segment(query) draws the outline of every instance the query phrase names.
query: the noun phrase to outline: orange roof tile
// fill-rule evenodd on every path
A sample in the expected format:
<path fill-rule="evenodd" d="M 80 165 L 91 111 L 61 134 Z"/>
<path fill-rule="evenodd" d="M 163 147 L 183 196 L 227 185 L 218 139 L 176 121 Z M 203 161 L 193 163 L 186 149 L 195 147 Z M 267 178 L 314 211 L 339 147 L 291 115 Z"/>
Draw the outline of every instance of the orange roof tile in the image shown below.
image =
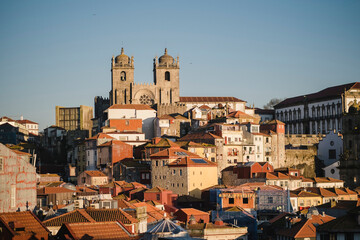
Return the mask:
<path fill-rule="evenodd" d="M 192 208 L 182 208 L 177 211 L 181 211 L 183 212 L 187 215 L 189 216 L 194 215 L 194 216 L 198 215 L 202 215 L 206 214 L 209 215 L 207 214 L 209 213 L 205 212 Z"/>
<path fill-rule="evenodd" d="M 131 236 L 129 232 L 118 222 L 111 221 L 113 222 L 108 222 L 86 223 L 66 223 L 60 230 L 58 234 L 62 232 L 62 230 L 67 229 L 73 239 L 79 240 L 82 239 L 87 239 L 90 235 L 92 240 L 105 240 L 103 239 L 110 240 L 125 240 L 134 238 L 134 236 Z"/>
<path fill-rule="evenodd" d="M 130 215 L 124 211 L 120 209 L 93 209 L 89 208 L 85 210 L 94 220 L 98 222 L 109 221 L 120 221 L 125 224 L 129 224 L 136 223 L 140 220 L 138 220 Z"/>
<path fill-rule="evenodd" d="M 103 173 L 103 172 L 96 170 L 89 170 L 84 172 L 86 173 L 86 174 L 92 177 L 106 177 L 108 176 Z"/>
<path fill-rule="evenodd" d="M 39 124 L 37 123 L 29 120 L 23 119 L 25 120 L 17 120 L 15 121 L 21 124 Z"/>
<path fill-rule="evenodd" d="M 67 192 L 74 193 L 75 191 L 62 187 L 44 187 L 42 188 L 37 190 L 37 194 L 40 195 L 44 195 L 58 193 L 65 193 Z"/>
<path fill-rule="evenodd" d="M 234 97 L 180 97 L 180 102 L 246 102 L 244 101 Z"/>
<path fill-rule="evenodd" d="M 109 109 L 127 109 L 144 110 L 153 110 L 153 111 L 155 110 L 148 105 L 140 104 L 115 104 L 108 108 Z"/>
<path fill-rule="evenodd" d="M 70 223 L 89 222 L 97 222 L 83 209 L 78 209 L 52 218 L 44 221 L 43 224 L 48 227 L 51 226 L 60 226 L 64 223 Z"/>
<path fill-rule="evenodd" d="M 168 164 L 168 167 L 176 167 L 180 166 L 195 167 L 215 167 L 218 165 L 214 162 L 212 162 L 207 160 L 200 157 L 193 158 L 188 156 L 186 156 L 178 159 Z"/>
<path fill-rule="evenodd" d="M 25 239 L 28 239 L 35 234 L 35 237 L 39 238 L 41 237 L 45 237 L 49 235 L 49 231 L 47 229 L 33 213 L 29 211 L 25 211 L 23 212 L 1 213 L 0 214 L 0 221 L 1 219 L 8 228 L 9 226 L 9 222 L 14 222 L 25 227 L 25 231 L 24 232 L 18 231 L 13 235 L 23 235 L 28 236 L 30 237 Z M 13 232 L 15 231 L 11 230 L 9 231 Z"/>

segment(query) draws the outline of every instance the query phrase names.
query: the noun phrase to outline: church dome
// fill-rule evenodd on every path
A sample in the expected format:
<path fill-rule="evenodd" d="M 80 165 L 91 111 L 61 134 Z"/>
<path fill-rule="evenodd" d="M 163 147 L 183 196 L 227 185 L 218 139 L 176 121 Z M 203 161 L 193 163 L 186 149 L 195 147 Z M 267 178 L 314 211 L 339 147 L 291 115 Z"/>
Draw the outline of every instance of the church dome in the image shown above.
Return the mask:
<path fill-rule="evenodd" d="M 167 54 L 167 48 L 165 48 L 165 54 L 159 58 L 159 64 L 173 64 L 174 60 L 175 59 L 171 56 Z"/>
<path fill-rule="evenodd" d="M 124 54 L 124 50 L 122 47 L 121 52 L 121 54 L 117 56 L 116 55 L 115 62 L 115 63 L 128 64 L 129 62 L 129 58 L 128 56 Z"/>

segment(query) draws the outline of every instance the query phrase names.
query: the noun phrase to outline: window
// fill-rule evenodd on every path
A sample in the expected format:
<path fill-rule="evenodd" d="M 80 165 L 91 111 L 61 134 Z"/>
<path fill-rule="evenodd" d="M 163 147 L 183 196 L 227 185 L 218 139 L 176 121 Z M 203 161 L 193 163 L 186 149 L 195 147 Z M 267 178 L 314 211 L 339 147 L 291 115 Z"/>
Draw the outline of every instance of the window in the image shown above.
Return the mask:
<path fill-rule="evenodd" d="M 174 168 L 173 173 L 174 176 L 176 174 L 176 170 Z"/>
<path fill-rule="evenodd" d="M 16 185 L 11 185 L 11 208 L 15 208 L 16 206 Z"/>
<path fill-rule="evenodd" d="M 182 169 L 180 169 L 179 172 L 180 176 L 182 176 Z"/>
<path fill-rule="evenodd" d="M 4 162 L 3 158 L 0 157 L 0 173 L 4 172 Z"/>
<path fill-rule="evenodd" d="M 234 204 L 234 198 L 229 198 L 229 204 Z"/>
<path fill-rule="evenodd" d="M 163 161 L 163 166 L 167 165 L 166 164 L 166 161 L 164 159 Z"/>
<path fill-rule="evenodd" d="M 155 163 L 156 166 L 159 166 L 159 164 L 157 160 Z"/>
<path fill-rule="evenodd" d="M 243 204 L 248 204 L 248 198 L 243 198 Z"/>
<path fill-rule="evenodd" d="M 329 159 L 336 159 L 336 149 L 329 149 Z"/>
<path fill-rule="evenodd" d="M 170 73 L 171 72 L 167 71 L 165 73 L 165 80 L 170 81 Z"/>
<path fill-rule="evenodd" d="M 273 203 L 273 197 L 268 197 L 268 203 Z"/>
<path fill-rule="evenodd" d="M 156 194 L 156 200 L 160 200 L 160 194 Z"/>

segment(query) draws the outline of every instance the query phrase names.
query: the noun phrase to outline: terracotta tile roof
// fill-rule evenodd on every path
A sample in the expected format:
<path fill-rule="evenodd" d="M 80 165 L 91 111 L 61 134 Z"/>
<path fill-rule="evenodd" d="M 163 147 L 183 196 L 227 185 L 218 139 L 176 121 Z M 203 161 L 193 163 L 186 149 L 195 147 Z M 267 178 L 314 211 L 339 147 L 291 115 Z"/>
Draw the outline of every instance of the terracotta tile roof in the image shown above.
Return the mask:
<path fill-rule="evenodd" d="M 352 82 L 354 83 L 350 83 L 331 87 L 327 88 L 315 93 L 304 95 L 299 96 L 285 99 L 285 100 L 274 106 L 275 109 L 283 107 L 301 104 L 305 101 L 305 95 L 308 102 L 317 101 L 323 99 L 327 99 L 336 97 L 340 97 L 342 93 L 343 93 L 345 89 L 348 90 L 354 88 L 359 89 L 360 87 L 360 86 L 359 82 Z"/>
<path fill-rule="evenodd" d="M 190 133 L 179 139 L 179 141 L 190 141 L 199 140 L 216 139 L 223 139 L 222 137 L 215 135 L 211 133 L 203 132 L 199 132 L 195 133 Z"/>
<path fill-rule="evenodd" d="M 21 233 L 21 231 L 17 231 L 14 235 L 19 235 L 28 236 L 28 238 L 20 238 L 23 239 L 32 239 L 31 236 L 35 235 L 35 239 L 37 236 L 40 240 L 40 237 L 45 237 L 49 235 L 49 231 L 47 229 L 33 213 L 29 211 L 25 211 L 23 212 L 1 213 L 0 214 L 0 221 L 3 221 L 7 228 L 9 227 L 9 222 L 15 222 L 15 226 L 17 225 L 23 227 L 25 227 L 25 231 Z M 12 230 L 10 230 L 10 232 L 15 232 Z"/>
<path fill-rule="evenodd" d="M 54 217 L 50 219 L 43 221 L 43 224 L 48 227 L 51 226 L 60 226 L 64 223 L 70 223 L 89 222 L 97 222 L 83 209 L 78 209 L 67 213 L 63 214 L 59 216 Z"/>
<path fill-rule="evenodd" d="M 337 195 L 335 193 L 328 190 L 324 188 L 316 187 L 308 187 L 304 189 L 307 189 L 305 190 L 313 193 L 315 193 L 322 196 L 323 197 L 336 197 Z M 300 188 L 303 189 L 305 188 Z"/>
<path fill-rule="evenodd" d="M 127 213 L 120 209 L 93 209 L 89 208 L 85 211 L 97 222 L 120 221 L 125 224 L 129 224 L 136 223 L 139 221 Z"/>
<path fill-rule="evenodd" d="M 309 192 L 301 190 L 300 191 L 298 190 L 293 190 L 295 191 L 290 191 L 291 194 L 293 194 L 298 197 L 322 197 L 319 194 L 311 192 Z"/>
<path fill-rule="evenodd" d="M 153 206 L 152 205 L 145 202 L 141 202 L 132 204 L 134 207 L 134 208 L 139 207 L 146 206 L 146 211 L 148 215 L 148 223 L 150 223 L 158 221 L 165 218 L 166 214 L 165 211 L 163 211 Z"/>
<path fill-rule="evenodd" d="M 115 104 L 108 108 L 109 109 L 127 109 L 144 110 L 150 110 L 154 111 L 155 110 L 148 105 L 140 104 Z"/>
<path fill-rule="evenodd" d="M 92 177 L 106 177 L 108 176 L 103 173 L 103 172 L 95 170 L 88 170 L 90 171 L 85 171 L 86 174 Z"/>
<path fill-rule="evenodd" d="M 195 167 L 216 167 L 217 165 L 217 163 L 209 161 L 200 157 L 195 158 L 187 156 L 176 160 L 168 164 L 168 167 L 176 167 L 180 166 Z"/>
<path fill-rule="evenodd" d="M 236 111 L 229 113 L 227 116 L 227 118 L 238 118 L 243 117 L 250 118 L 254 118 L 254 117 L 247 114 L 241 111 Z"/>
<path fill-rule="evenodd" d="M 360 226 L 358 223 L 358 219 L 360 208 L 360 207 L 358 207 L 351 210 L 345 215 L 337 218 L 331 221 L 327 222 L 322 225 L 317 227 L 317 231 L 319 232 L 332 233 L 342 233 L 357 232 L 357 234 L 360 230 Z"/>
<path fill-rule="evenodd" d="M 187 215 L 189 216 L 194 215 L 194 216 L 201 215 L 210 215 L 206 212 L 205 212 L 198 210 L 194 208 L 182 208 L 177 211 L 181 211 L 183 212 Z"/>
<path fill-rule="evenodd" d="M 178 158 L 188 156 L 192 157 L 201 158 L 201 157 L 193 153 L 183 149 L 179 147 L 180 148 L 171 148 L 165 149 L 156 153 L 153 154 L 149 157 L 154 158 L 162 157 L 173 158 Z"/>
<path fill-rule="evenodd" d="M 234 97 L 180 97 L 180 102 L 216 102 L 246 102 L 244 101 Z"/>
<path fill-rule="evenodd" d="M 117 195 L 119 196 L 123 195 L 124 196 L 127 198 L 120 198 L 122 199 L 116 198 L 115 197 L 112 199 L 118 199 L 118 207 L 122 209 L 131 208 L 133 208 L 133 205 L 129 203 L 129 202 L 124 199 L 127 199 L 128 197 L 126 195 L 122 194 L 121 195 Z"/>
<path fill-rule="evenodd" d="M 99 147 L 106 147 L 116 145 L 120 145 L 118 146 L 123 145 L 130 146 L 130 145 L 122 141 L 118 140 L 112 140 L 110 141 L 109 141 L 98 146 Z"/>
<path fill-rule="evenodd" d="M 16 121 L 8 117 L 4 116 L 0 118 L 0 122 L 4 122 L 2 121 L 7 122 L 14 122 Z"/>
<path fill-rule="evenodd" d="M 85 193 L 89 192 L 93 192 L 97 193 L 99 191 L 90 188 L 86 186 L 76 186 L 77 192 L 81 192 Z"/>
<path fill-rule="evenodd" d="M 25 120 L 17 120 L 15 121 L 21 124 L 39 124 L 37 123 L 29 120 L 23 119 Z"/>
<path fill-rule="evenodd" d="M 202 105 L 198 108 L 201 109 L 212 109 L 208 106 L 206 105 Z"/>
<path fill-rule="evenodd" d="M 326 188 L 327 190 L 337 194 L 338 195 L 357 195 L 357 193 L 356 192 L 351 190 L 347 188 Z"/>
<path fill-rule="evenodd" d="M 37 194 L 40 195 L 44 195 L 58 193 L 75 193 L 75 191 L 62 187 L 44 187 L 42 188 L 37 190 Z"/>
<path fill-rule="evenodd" d="M 166 138 L 161 138 L 161 140 L 155 144 L 149 143 L 144 147 L 147 148 L 154 148 L 154 147 L 158 148 L 162 147 L 160 148 L 171 147 L 180 148 L 180 146 L 172 141 Z"/>
<path fill-rule="evenodd" d="M 291 237 L 296 238 L 304 238 L 311 237 L 315 238 L 316 236 L 316 229 L 315 225 L 321 225 L 334 219 L 336 218 L 326 215 L 325 216 L 319 215 L 313 215 L 308 219 L 304 219 L 297 223 L 296 223 L 290 228 L 279 230 L 276 235 Z"/>
<path fill-rule="evenodd" d="M 131 235 L 122 224 L 118 222 L 112 221 L 110 222 L 85 223 L 66 223 L 61 229 L 58 234 L 61 233 L 64 228 L 68 229 L 70 233 L 72 238 L 76 240 L 86 239 L 99 240 L 121 240 L 134 239 L 138 239 Z"/>
<path fill-rule="evenodd" d="M 314 177 L 316 178 L 312 178 L 314 182 L 318 183 L 322 183 L 337 182 L 345 182 L 343 181 L 338 179 L 327 177 Z"/>

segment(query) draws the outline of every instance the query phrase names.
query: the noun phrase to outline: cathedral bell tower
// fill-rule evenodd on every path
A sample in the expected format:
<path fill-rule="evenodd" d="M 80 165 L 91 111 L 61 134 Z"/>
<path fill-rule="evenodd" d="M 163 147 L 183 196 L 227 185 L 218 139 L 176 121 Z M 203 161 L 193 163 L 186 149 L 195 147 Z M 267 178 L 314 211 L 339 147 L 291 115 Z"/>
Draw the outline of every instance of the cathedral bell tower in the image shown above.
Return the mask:
<path fill-rule="evenodd" d="M 132 88 L 134 81 L 134 57 L 129 58 L 128 56 L 124 54 L 124 48 L 121 49 L 121 54 L 115 57 L 116 58 L 112 57 L 111 65 L 111 69 L 112 87 L 110 93 L 110 105 L 119 104 L 132 104 Z"/>
<path fill-rule="evenodd" d="M 156 87 L 156 91 L 155 95 L 156 101 L 159 104 L 168 103 L 172 104 L 173 103 L 179 102 L 179 57 L 177 57 L 175 61 L 174 58 L 167 53 L 167 49 L 165 47 L 165 54 L 158 59 L 157 60 L 157 56 L 154 60 L 154 70 L 153 68 L 154 76 L 154 83 Z"/>

